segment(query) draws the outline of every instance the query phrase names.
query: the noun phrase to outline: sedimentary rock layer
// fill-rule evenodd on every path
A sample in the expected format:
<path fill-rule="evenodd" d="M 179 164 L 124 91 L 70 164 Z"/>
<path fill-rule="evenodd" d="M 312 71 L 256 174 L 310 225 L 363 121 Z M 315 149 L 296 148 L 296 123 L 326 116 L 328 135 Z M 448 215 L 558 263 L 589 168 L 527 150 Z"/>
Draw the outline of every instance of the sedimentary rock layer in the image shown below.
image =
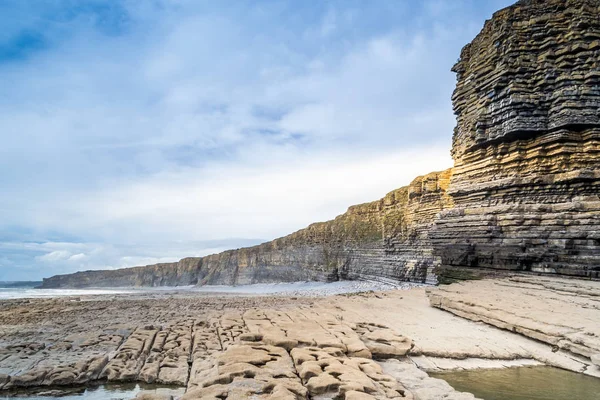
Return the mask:
<path fill-rule="evenodd" d="M 527 0 L 497 12 L 471 44 L 464 48 L 454 70 L 458 77 L 453 103 L 457 119 L 452 151 L 455 163 L 449 193 L 456 207 L 443 213 L 429 235 L 443 264 L 440 273 L 446 278 L 463 278 L 493 269 L 542 272 L 596 278 L 600 276 L 600 21 L 600 2 L 596 0 Z"/>
<path fill-rule="evenodd" d="M 433 250 L 428 240 L 427 233 L 437 213 L 452 204 L 445 191 L 450 181 L 451 170 L 418 177 L 410 185 L 391 192 L 378 201 L 350 207 L 346 213 L 331 221 L 313 224 L 306 228 L 285 237 L 253 247 L 239 249 L 199 258 L 187 258 L 178 262 L 108 271 L 87 271 L 44 279 L 43 288 L 102 286 L 168 286 L 202 284 L 246 284 L 250 283 L 310 280 L 365 279 L 426 281 L 434 265 Z"/>
<path fill-rule="evenodd" d="M 600 17 L 600 0 L 524 0 L 496 13 L 474 40 L 463 49 L 458 63 L 454 67 L 458 80 L 452 100 L 457 119 L 452 148 L 455 168 L 418 178 L 410 185 L 392 192 L 379 201 L 352 207 L 333 221 L 315 224 L 288 236 L 258 246 L 201 258 L 184 259 L 177 263 L 106 272 L 86 272 L 46 279 L 42 287 L 80 286 L 171 285 L 218 283 L 237 284 L 275 281 L 349 279 L 434 280 L 433 269 L 442 282 L 471 278 L 508 271 L 566 275 L 584 278 L 600 278 Z"/>
<path fill-rule="evenodd" d="M 600 288 L 600 282 L 583 281 L 579 280 L 535 277 L 514 277 L 509 279 L 487 280 L 472 282 L 457 283 L 432 290 L 429 294 L 430 302 L 432 306 L 451 312 L 461 317 L 491 325 L 527 336 L 554 347 L 554 351 L 563 350 L 591 359 L 600 355 Z"/>

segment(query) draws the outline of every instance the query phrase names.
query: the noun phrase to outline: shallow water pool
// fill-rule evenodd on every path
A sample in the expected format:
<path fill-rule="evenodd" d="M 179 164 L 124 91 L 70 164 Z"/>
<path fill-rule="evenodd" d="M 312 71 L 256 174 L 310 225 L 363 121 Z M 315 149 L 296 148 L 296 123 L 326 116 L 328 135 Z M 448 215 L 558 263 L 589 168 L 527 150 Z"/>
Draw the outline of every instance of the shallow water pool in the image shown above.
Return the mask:
<path fill-rule="evenodd" d="M 600 400 L 600 379 L 556 368 L 545 367 L 526 367 L 492 370 L 479 370 L 436 373 L 430 373 L 430 376 L 446 380 L 455 390 L 473 393 L 476 397 L 486 400 Z"/>
<path fill-rule="evenodd" d="M 170 395 L 175 397 L 179 397 L 184 394 L 185 388 L 169 387 L 132 383 L 124 384 L 107 384 L 90 387 L 63 389 L 46 389 L 36 392 L 30 392 L 12 393 L 8 396 L 4 397 L 0 395 L 0 399 L 14 399 L 23 398 L 39 400 L 130 400 L 135 398 L 140 392 Z"/>

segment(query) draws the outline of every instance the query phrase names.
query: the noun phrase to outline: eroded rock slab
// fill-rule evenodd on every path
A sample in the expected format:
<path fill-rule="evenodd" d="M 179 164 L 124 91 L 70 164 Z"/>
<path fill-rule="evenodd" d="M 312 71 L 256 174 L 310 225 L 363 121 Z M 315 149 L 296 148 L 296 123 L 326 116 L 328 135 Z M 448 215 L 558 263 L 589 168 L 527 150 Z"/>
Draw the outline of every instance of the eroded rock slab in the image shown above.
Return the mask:
<path fill-rule="evenodd" d="M 390 361 L 380 362 L 383 371 L 396 379 L 409 390 L 414 394 L 416 399 L 433 399 L 456 400 L 477 400 L 473 394 L 456 391 L 444 380 L 429 377 L 428 374 L 418 368 L 412 362 L 402 362 L 395 359 Z"/>
<path fill-rule="evenodd" d="M 367 399 L 412 398 L 419 392 L 419 399 L 438 398 L 437 384 L 421 374 L 414 382 L 403 378 L 401 373 L 381 369 L 386 361 L 413 359 L 422 369 L 480 368 L 501 363 L 506 366 L 548 364 L 594 375 L 593 356 L 588 358 L 560 348 L 554 352 L 552 346 L 488 323 L 482 324 L 431 306 L 424 288 L 409 291 L 395 291 L 318 299 L 271 297 L 238 298 L 214 296 L 203 298 L 192 295 L 122 296 L 118 300 L 90 298 L 84 301 L 58 300 L 39 300 L 28 303 L 29 313 L 22 313 L 24 303 L 0 301 L 0 391 L 29 387 L 70 386 L 104 379 L 117 382 L 128 381 L 176 384 L 187 389 L 187 398 L 228 399 Z M 555 279 L 531 282 L 527 279 L 507 279 L 493 283 L 482 281 L 430 290 L 430 294 L 445 295 L 450 301 L 473 307 L 482 302 L 488 309 L 493 302 L 510 307 L 513 298 L 521 296 L 528 308 L 537 311 L 551 304 L 555 316 L 541 321 L 561 332 L 594 332 L 597 314 L 595 287 Z M 589 347 L 593 336 L 591 341 L 572 342 Z M 517 315 L 527 309 L 515 307 Z"/>
<path fill-rule="evenodd" d="M 408 398 L 412 399 L 412 395 L 400 384 L 393 378 L 384 374 L 380 366 L 371 359 L 352 357 L 347 357 L 343 352 L 336 348 L 296 348 L 292 350 L 291 354 L 300 377 L 313 398 L 320 398 L 369 399 L 399 399 Z"/>
<path fill-rule="evenodd" d="M 109 381 L 124 382 L 136 381 L 141 370 L 153 346 L 154 340 L 160 329 L 151 325 L 136 329 L 127 339 L 119 349 L 116 355 L 111 360 L 101 373 L 100 377 L 105 378 Z"/>
<path fill-rule="evenodd" d="M 551 345 L 556 350 L 564 350 L 590 359 L 600 353 L 600 282 L 542 278 L 515 277 L 501 280 L 486 280 L 478 282 L 468 282 L 444 286 L 429 292 L 431 305 L 471 320 L 484 322 L 494 326 L 524 335 Z"/>
<path fill-rule="evenodd" d="M 204 379 L 196 383 L 195 387 L 187 392 L 183 399 L 245 399 L 249 398 L 262 399 L 282 399 L 297 400 L 306 398 L 306 390 L 296 375 L 293 363 L 288 353 L 284 348 L 261 344 L 251 345 L 232 345 L 225 351 L 217 357 L 212 366 L 204 375 Z"/>
<path fill-rule="evenodd" d="M 374 358 L 378 359 L 393 358 L 399 358 L 406 355 L 412 349 L 414 345 L 411 339 L 400 335 L 384 325 L 369 323 L 358 323 L 355 329 L 359 334 L 361 338 L 364 342 Z"/>

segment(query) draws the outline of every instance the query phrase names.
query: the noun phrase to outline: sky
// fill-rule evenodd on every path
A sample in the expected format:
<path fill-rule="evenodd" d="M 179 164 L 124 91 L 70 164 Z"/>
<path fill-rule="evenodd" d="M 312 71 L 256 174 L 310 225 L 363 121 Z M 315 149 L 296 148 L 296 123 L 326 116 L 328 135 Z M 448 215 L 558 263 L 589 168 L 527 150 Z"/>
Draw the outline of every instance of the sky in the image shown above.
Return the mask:
<path fill-rule="evenodd" d="M 513 2 L 506 0 L 323 0 L 319 1 L 85 0 L 0 0 L 0 280 L 32 280 L 80 270 L 110 269 L 170 261 L 256 244 L 290 233 L 313 222 L 332 219 L 354 204 L 372 201 L 426 173 L 451 167 L 450 146 L 455 121 L 450 100 L 456 79 L 450 70 L 464 45 L 476 35 L 493 12 Z"/>

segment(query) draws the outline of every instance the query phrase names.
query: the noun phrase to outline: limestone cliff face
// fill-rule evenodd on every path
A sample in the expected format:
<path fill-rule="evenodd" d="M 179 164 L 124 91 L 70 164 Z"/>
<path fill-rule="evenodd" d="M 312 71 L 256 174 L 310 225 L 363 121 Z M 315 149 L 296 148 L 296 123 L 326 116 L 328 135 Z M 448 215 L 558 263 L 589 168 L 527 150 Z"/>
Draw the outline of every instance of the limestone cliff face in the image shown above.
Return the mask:
<path fill-rule="evenodd" d="M 346 213 L 331 221 L 313 224 L 292 234 L 257 246 L 239 249 L 199 258 L 187 258 L 178 262 L 107 271 L 88 271 L 56 276 L 44 280 L 42 288 L 62 287 L 167 286 L 205 284 L 243 284 L 263 282 L 280 282 L 306 280 L 317 280 L 358 279 L 431 281 L 434 263 L 433 250 L 427 238 L 427 233 L 437 213 L 451 205 L 451 199 L 445 194 L 450 181 L 451 170 L 416 178 L 409 186 L 394 191 L 377 201 L 350 207 Z"/>
<path fill-rule="evenodd" d="M 453 70 L 457 73 L 457 85 L 452 100 L 457 119 L 452 149 L 455 165 L 453 169 L 420 177 L 408 186 L 392 192 L 379 201 L 352 207 L 333 221 L 314 224 L 293 234 L 258 246 L 230 251 L 207 257 L 185 259 L 175 263 L 111 271 L 85 272 L 45 279 L 43 287 L 214 284 L 233 284 L 300 280 L 361 279 L 433 281 L 435 270 L 441 281 L 472 278 L 502 271 L 524 271 L 600 279 L 600 0 L 523 0 L 495 14 L 472 43 L 466 46 Z"/>
<path fill-rule="evenodd" d="M 49 288 L 72 287 L 76 288 L 91 287 L 123 287 L 156 286 L 178 286 L 193 285 L 197 283 L 199 271 L 200 271 L 199 258 L 185 258 L 177 262 L 157 264 L 153 265 L 111 270 L 84 271 L 66 275 L 57 275 L 44 280 L 40 288 Z"/>
<path fill-rule="evenodd" d="M 596 0 L 532 0 L 520 2 L 495 14 L 472 43 L 466 46 L 453 70 L 457 73 L 458 81 L 453 97 L 457 123 L 453 139 L 454 172 L 448 193 L 455 203 L 455 208 L 443 212 L 430 235 L 443 266 L 439 273 L 448 278 L 463 278 L 493 269 L 542 272 L 598 278 L 600 271 L 600 2 Z"/>

